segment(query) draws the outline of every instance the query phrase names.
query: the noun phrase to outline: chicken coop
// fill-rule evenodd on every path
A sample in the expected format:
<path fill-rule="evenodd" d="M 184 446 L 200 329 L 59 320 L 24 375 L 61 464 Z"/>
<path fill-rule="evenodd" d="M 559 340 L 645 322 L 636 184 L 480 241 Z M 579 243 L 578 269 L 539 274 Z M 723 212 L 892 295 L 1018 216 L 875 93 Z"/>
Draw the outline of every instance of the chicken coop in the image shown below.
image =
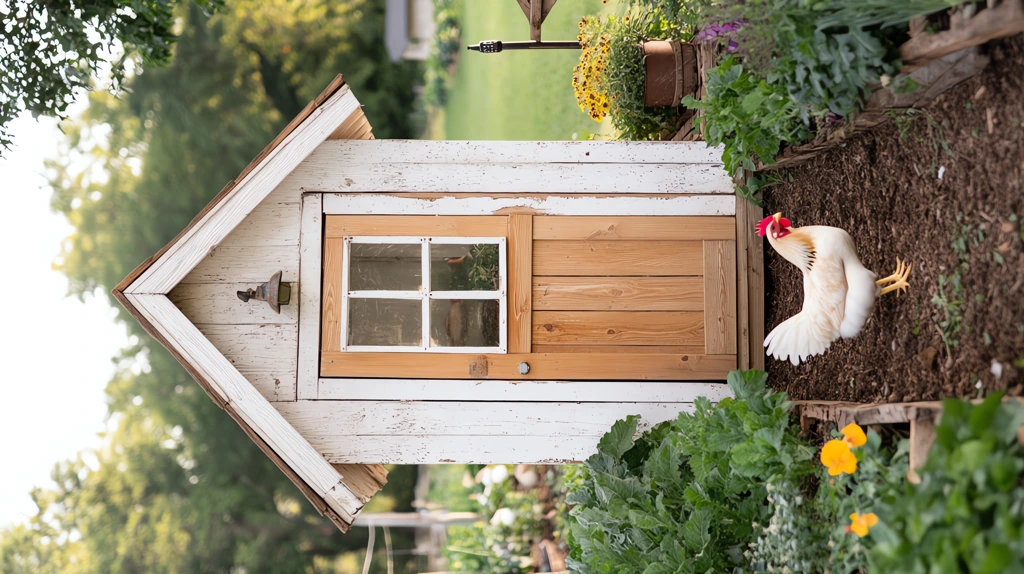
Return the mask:
<path fill-rule="evenodd" d="M 344 530 L 387 478 L 382 464 L 488 463 L 565 463 L 587 459 L 613 421 L 638 413 L 647 426 L 675 417 L 701 395 L 717 400 L 729 394 L 724 381 L 729 370 L 760 365 L 763 334 L 760 242 L 753 229 L 761 216 L 735 195 L 718 150 L 699 142 L 475 142 L 375 140 L 357 99 L 339 76 L 167 246 L 144 262 L 115 288 L 115 296 L 325 515 Z"/>

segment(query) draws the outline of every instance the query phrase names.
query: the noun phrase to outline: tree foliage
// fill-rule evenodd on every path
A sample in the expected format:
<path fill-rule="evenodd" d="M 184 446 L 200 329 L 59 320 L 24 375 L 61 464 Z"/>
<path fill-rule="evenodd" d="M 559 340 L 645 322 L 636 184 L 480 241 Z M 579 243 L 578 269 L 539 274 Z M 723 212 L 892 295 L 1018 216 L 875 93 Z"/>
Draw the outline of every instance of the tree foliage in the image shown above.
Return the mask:
<path fill-rule="evenodd" d="M 14 0 L 0 6 L 0 56 L 5 62 L 0 69 L 0 146 L 7 147 L 11 142 L 6 126 L 24 109 L 38 115 L 62 117 L 77 91 L 90 87 L 90 81 L 104 75 L 114 93 L 119 90 L 130 68 L 165 64 L 170 60 L 176 36 L 174 31 L 175 7 L 183 2 L 159 0 L 84 0 L 72 2 L 45 2 L 33 0 Z M 223 0 L 192 0 L 203 10 L 213 10 L 221 6 Z"/>
<path fill-rule="evenodd" d="M 211 17 L 197 4 L 177 6 L 181 31 L 166 67 L 140 70 L 126 80 L 123 98 L 101 90 L 90 92 L 88 112 L 64 128 L 67 135 L 61 159 L 49 163 L 54 210 L 65 215 L 75 228 L 54 265 L 69 278 L 71 294 L 83 297 L 112 288 L 125 274 L 171 239 L 337 73 L 342 72 L 367 110 L 377 134 L 405 135 L 411 132 L 408 116 L 416 68 L 389 65 L 383 55 L 383 0 L 237 1 Z M 53 473 L 55 486 L 32 493 L 39 510 L 31 520 L 0 533 L 0 572 L 223 572 L 231 570 L 289 572 L 329 569 L 340 555 L 366 546 L 365 529 L 341 536 L 330 522 L 318 516 L 298 491 L 228 416 L 218 409 L 172 358 L 122 311 L 121 317 L 135 341 L 116 358 L 117 372 L 106 388 L 112 426 L 101 449 L 57 465 Z M 415 468 L 394 470 L 386 490 L 370 503 L 397 509 L 409 508 Z"/>

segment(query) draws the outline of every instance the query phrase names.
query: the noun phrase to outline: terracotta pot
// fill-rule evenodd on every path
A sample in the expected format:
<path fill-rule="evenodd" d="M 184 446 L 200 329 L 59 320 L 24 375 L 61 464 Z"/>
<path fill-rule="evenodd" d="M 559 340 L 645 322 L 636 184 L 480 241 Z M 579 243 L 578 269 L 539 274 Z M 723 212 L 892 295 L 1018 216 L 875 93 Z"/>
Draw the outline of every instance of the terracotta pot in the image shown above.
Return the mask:
<path fill-rule="evenodd" d="M 646 107 L 678 106 L 683 97 L 695 94 L 697 85 L 697 66 L 695 50 L 691 44 L 671 41 L 650 41 L 643 44 L 645 72 L 645 88 L 644 103 Z"/>

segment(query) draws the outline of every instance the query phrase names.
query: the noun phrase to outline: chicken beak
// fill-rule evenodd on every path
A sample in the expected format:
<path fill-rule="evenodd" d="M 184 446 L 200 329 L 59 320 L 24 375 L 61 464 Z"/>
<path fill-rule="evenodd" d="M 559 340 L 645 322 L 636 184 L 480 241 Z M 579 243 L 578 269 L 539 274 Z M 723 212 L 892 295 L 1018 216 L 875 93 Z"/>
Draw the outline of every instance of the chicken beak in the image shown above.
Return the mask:
<path fill-rule="evenodd" d="M 774 213 L 773 217 L 777 223 L 778 222 L 779 222 L 782 216 L 781 212 L 779 212 L 775 214 Z"/>

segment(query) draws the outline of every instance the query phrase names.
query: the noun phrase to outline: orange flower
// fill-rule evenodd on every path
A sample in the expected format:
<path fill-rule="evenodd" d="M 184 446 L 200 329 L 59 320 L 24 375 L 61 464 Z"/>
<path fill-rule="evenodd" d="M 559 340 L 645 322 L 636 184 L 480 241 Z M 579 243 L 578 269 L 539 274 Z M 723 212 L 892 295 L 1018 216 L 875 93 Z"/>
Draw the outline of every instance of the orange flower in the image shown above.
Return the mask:
<path fill-rule="evenodd" d="M 841 432 L 844 436 L 843 442 L 844 442 L 852 448 L 863 446 L 867 441 L 866 435 L 862 428 L 854 422 L 842 428 Z"/>
<path fill-rule="evenodd" d="M 857 513 L 850 514 L 851 525 L 847 527 L 847 531 L 855 533 L 859 537 L 863 537 L 867 535 L 871 527 L 878 523 L 878 517 L 873 513 L 867 513 L 862 515 Z"/>
<path fill-rule="evenodd" d="M 857 461 L 856 457 L 851 450 L 849 445 L 843 441 L 833 439 L 827 442 L 822 449 L 820 456 L 820 460 L 828 469 L 829 476 L 834 476 L 842 474 L 851 474 L 856 471 L 857 465 Z"/>

